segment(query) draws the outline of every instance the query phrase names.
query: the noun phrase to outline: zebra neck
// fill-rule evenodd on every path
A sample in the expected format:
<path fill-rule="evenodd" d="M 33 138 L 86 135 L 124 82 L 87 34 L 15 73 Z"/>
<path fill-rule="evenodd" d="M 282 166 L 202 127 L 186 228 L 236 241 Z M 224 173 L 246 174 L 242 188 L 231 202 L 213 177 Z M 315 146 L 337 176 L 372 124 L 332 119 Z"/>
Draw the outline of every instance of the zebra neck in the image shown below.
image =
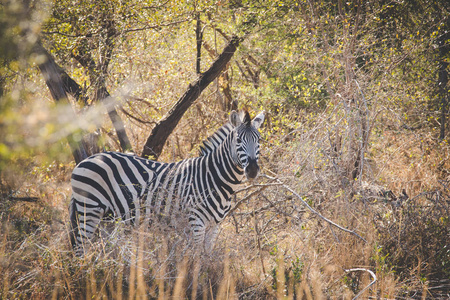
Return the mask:
<path fill-rule="evenodd" d="M 222 180 L 226 184 L 234 189 L 234 186 L 240 185 L 245 177 L 244 170 L 239 162 L 236 154 L 235 147 L 232 147 L 233 143 L 233 137 L 231 133 L 220 146 L 211 153 L 211 158 L 210 167 L 215 169 L 212 171 L 218 175 Z"/>

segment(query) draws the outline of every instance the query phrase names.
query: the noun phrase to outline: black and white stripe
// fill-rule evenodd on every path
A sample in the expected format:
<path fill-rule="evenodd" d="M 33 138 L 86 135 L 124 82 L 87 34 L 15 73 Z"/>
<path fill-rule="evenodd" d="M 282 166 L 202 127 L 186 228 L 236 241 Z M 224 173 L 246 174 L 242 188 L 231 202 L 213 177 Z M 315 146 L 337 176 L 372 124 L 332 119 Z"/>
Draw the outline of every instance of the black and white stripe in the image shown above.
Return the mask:
<path fill-rule="evenodd" d="M 230 122 L 221 127 L 216 133 L 205 141 L 201 151 L 201 156 L 174 163 L 164 163 L 152 161 L 129 154 L 110 152 L 96 154 L 84 160 L 74 169 L 71 182 L 73 191 L 70 207 L 72 230 L 71 242 L 78 255 L 84 254 L 83 243 L 92 237 L 102 219 L 107 215 L 112 215 L 128 223 L 138 222 L 142 218 L 150 219 L 156 215 L 170 216 L 174 210 L 188 213 L 189 222 L 195 244 L 202 244 L 207 236 L 205 248 L 211 247 L 218 230 L 217 225 L 225 218 L 231 207 L 231 196 L 240 186 L 245 176 L 250 179 L 256 178 L 259 170 L 258 164 L 260 135 L 258 129 L 264 120 L 264 113 L 261 113 L 251 120 L 248 112 L 238 113 L 233 111 L 230 116 Z"/>

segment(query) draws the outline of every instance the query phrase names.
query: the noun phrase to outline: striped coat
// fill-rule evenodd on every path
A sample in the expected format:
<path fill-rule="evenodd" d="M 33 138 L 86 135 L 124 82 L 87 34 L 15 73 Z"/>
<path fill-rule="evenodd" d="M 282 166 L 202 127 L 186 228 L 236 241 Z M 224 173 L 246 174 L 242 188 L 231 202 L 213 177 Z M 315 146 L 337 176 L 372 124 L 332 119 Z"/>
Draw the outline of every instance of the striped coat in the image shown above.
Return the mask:
<path fill-rule="evenodd" d="M 218 131 L 205 141 L 199 157 L 187 159 L 176 163 L 163 163 L 149 160 L 130 154 L 107 152 L 94 155 L 81 162 L 72 172 L 72 197 L 70 207 L 70 214 L 72 229 L 71 242 L 77 254 L 81 256 L 84 252 L 83 244 L 93 236 L 101 220 L 108 214 L 121 219 L 127 223 L 136 223 L 142 218 L 151 220 L 158 216 L 172 217 L 175 211 L 187 213 L 194 243 L 210 249 L 217 233 L 219 223 L 225 218 L 231 207 L 231 197 L 241 184 L 245 177 L 252 179 L 258 175 L 259 141 L 260 137 L 258 129 L 264 120 L 264 113 L 260 114 L 251 120 L 248 112 L 241 113 L 231 112 L 230 122 L 221 127 Z"/>

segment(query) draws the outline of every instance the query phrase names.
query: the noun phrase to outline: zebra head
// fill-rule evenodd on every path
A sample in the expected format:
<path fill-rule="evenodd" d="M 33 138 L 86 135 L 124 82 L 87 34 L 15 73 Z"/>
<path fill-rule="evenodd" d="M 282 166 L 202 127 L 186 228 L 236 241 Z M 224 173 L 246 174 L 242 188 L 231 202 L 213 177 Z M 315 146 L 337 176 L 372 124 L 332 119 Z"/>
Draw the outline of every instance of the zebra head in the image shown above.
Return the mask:
<path fill-rule="evenodd" d="M 258 163 L 260 142 L 260 134 L 258 129 L 264 121 L 264 112 L 259 113 L 252 121 L 249 114 L 247 111 L 240 113 L 233 111 L 230 115 L 230 122 L 235 128 L 235 139 L 234 139 L 236 152 L 234 156 L 237 164 L 244 170 L 245 174 L 248 179 L 254 179 L 258 175 L 259 169 Z"/>

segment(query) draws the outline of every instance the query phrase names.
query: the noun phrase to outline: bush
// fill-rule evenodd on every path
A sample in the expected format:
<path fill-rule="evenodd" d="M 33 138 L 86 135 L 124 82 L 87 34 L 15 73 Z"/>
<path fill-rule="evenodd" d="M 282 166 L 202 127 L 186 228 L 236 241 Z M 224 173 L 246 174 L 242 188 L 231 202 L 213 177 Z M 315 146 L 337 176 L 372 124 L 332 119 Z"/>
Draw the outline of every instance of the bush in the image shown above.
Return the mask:
<path fill-rule="evenodd" d="M 450 234 L 449 218 L 450 206 L 450 198 L 448 182 L 442 182 L 442 189 L 422 193 L 410 199 L 405 199 L 399 202 L 398 198 L 392 200 L 392 213 L 384 216 L 377 216 L 383 221 L 378 223 L 377 229 L 380 236 L 380 243 L 387 262 L 404 283 L 414 283 L 420 285 L 443 285 L 445 278 L 450 278 L 450 250 L 449 246 Z"/>

